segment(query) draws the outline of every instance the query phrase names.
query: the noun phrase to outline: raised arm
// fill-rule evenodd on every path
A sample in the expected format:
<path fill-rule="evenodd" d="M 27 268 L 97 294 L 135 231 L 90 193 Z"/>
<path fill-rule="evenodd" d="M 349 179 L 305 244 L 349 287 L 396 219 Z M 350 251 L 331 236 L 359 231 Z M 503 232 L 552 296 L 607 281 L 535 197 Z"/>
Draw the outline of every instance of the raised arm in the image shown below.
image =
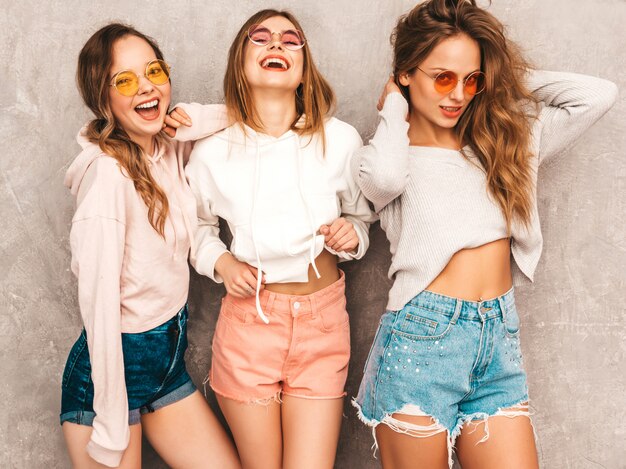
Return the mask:
<path fill-rule="evenodd" d="M 351 170 L 354 180 L 366 198 L 373 202 L 376 213 L 386 206 L 403 192 L 408 181 L 409 173 L 409 139 L 407 134 L 409 125 L 406 119 L 408 111 L 408 104 L 403 96 L 398 92 L 392 92 L 387 95 L 383 107 L 379 114 L 381 119 L 375 134 L 370 143 L 356 152 L 352 160 Z"/>
<path fill-rule="evenodd" d="M 527 87 L 540 102 L 541 108 L 534 130 L 535 138 L 539 138 L 539 151 L 538 155 L 540 164 L 563 151 L 568 147 L 612 107 L 617 97 L 617 88 L 614 83 L 600 78 L 577 74 L 560 72 L 540 71 L 533 71 L 528 73 L 527 82 Z"/>
<path fill-rule="evenodd" d="M 185 142 L 194 141 L 206 137 L 227 127 L 228 125 L 228 114 L 226 106 L 219 104 L 212 104 L 204 105 L 196 103 L 180 103 L 175 105 L 173 110 L 166 119 L 166 123 L 172 131 L 167 133 L 180 142 Z"/>

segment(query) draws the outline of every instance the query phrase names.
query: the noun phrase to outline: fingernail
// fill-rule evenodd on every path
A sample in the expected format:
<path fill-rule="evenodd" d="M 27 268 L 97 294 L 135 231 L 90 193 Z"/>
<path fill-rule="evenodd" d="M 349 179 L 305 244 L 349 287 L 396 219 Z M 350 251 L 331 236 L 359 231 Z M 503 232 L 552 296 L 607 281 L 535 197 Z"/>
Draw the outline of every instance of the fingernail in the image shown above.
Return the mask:
<path fill-rule="evenodd" d="M 192 124 L 191 120 L 186 120 L 186 124 L 190 126 L 192 125 Z"/>

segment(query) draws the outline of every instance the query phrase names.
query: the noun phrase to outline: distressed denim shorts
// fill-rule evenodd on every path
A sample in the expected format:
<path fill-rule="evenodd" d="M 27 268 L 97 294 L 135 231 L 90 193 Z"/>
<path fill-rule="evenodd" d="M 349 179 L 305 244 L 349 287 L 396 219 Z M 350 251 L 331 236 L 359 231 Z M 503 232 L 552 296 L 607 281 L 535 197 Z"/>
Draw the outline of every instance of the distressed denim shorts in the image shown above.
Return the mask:
<path fill-rule="evenodd" d="M 311 399 L 333 399 L 345 396 L 344 388 L 347 377 L 350 354 L 350 340 L 349 317 L 346 310 L 345 281 L 344 273 L 340 271 L 340 278 L 332 284 L 314 293 L 306 295 L 291 295 L 261 290 L 260 303 L 269 320 L 268 324 L 263 323 L 256 310 L 254 297 L 240 299 L 227 294 L 223 301 L 213 340 L 210 384 L 215 393 L 230 399 L 250 403 L 265 403 L 271 400 L 279 400 L 282 394 Z"/>
<path fill-rule="evenodd" d="M 399 311 L 390 311 L 383 315 L 367 360 L 358 396 L 353 402 L 362 421 L 373 428 L 382 422 L 394 430 L 417 437 L 426 437 L 447 430 L 449 438 L 449 452 L 463 425 L 470 420 L 486 420 L 488 416 L 501 415 L 512 417 L 528 414 L 528 392 L 519 339 L 519 320 L 512 290 L 495 299 L 476 302 L 453 298 L 426 291 L 421 292 Z M 391 417 L 395 413 L 433 417 L 435 424 L 428 426 L 412 425 Z"/>
<path fill-rule="evenodd" d="M 188 315 L 187 306 L 184 306 L 173 318 L 153 329 L 140 333 L 122 333 L 122 344 L 129 409 L 129 425 L 140 423 L 140 415 L 151 412 L 178 401 L 192 394 L 196 389 L 185 367 L 184 356 L 187 346 L 187 323 Z M 74 344 L 69 354 L 62 379 L 62 397 L 60 423 L 67 422 L 91 426 L 95 415 L 93 407 L 94 389 L 91 377 L 91 368 L 85 329 Z"/>

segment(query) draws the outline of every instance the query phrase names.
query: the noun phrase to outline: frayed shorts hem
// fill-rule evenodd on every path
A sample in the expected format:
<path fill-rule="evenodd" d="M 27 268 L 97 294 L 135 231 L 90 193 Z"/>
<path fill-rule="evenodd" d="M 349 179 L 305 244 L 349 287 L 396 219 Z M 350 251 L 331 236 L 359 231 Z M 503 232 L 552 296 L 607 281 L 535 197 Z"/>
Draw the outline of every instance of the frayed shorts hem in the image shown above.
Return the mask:
<path fill-rule="evenodd" d="M 468 422 L 475 421 L 483 421 L 491 417 L 500 416 L 514 417 L 517 416 L 525 416 L 530 417 L 532 414 L 528 407 L 529 398 L 527 395 L 522 398 L 514 401 L 513 403 L 501 406 L 494 412 L 483 412 L 479 411 L 468 414 L 461 414 L 453 428 L 448 428 L 441 424 L 435 416 L 427 413 L 415 414 L 404 412 L 402 408 L 385 414 L 382 420 L 371 418 L 365 415 L 360 404 L 355 398 L 351 399 L 351 403 L 357 410 L 357 415 L 360 421 L 369 427 L 374 428 L 380 424 L 385 423 L 385 419 L 397 413 L 406 415 L 425 416 L 430 417 L 445 430 L 447 430 L 454 439 L 460 434 L 463 425 Z M 416 403 L 414 406 L 419 407 Z"/>
<path fill-rule="evenodd" d="M 332 396 L 317 396 L 307 395 L 294 393 L 284 392 L 283 390 L 282 394 L 285 395 L 298 398 L 312 400 L 333 400 L 340 399 L 344 398 L 347 394 L 346 392 L 341 393 L 343 394 Z"/>
<path fill-rule="evenodd" d="M 374 441 L 372 448 L 374 452 L 374 458 L 378 445 L 376 434 L 376 429 L 378 425 L 383 424 L 395 432 L 417 438 L 430 437 L 445 431 L 447 435 L 447 441 L 448 463 L 450 469 L 454 466 L 452 457 L 454 442 L 448 429 L 438 422 L 434 417 L 430 416 L 435 422 L 430 425 L 416 425 L 405 422 L 398 421 L 391 416 L 396 412 L 387 413 L 381 421 L 365 416 L 360 405 L 356 399 L 352 399 L 351 403 L 357 410 L 358 418 L 366 425 L 372 429 L 372 434 Z M 423 416 L 428 416 L 425 412 Z"/>
<path fill-rule="evenodd" d="M 218 395 L 224 398 L 232 400 L 240 403 L 266 405 L 272 402 L 282 403 L 282 396 L 287 396 L 310 400 L 332 400 L 344 398 L 348 393 L 344 392 L 340 395 L 336 396 L 315 396 L 286 392 L 284 390 L 280 390 L 268 396 L 258 397 L 252 397 L 248 396 L 244 397 L 240 396 L 235 396 L 217 389 L 211 384 L 210 385 L 211 389 Z"/>
<path fill-rule="evenodd" d="M 351 398 L 351 405 L 357 409 L 357 415 L 360 421 L 369 427 L 374 428 L 380 424 L 381 422 L 373 418 L 369 418 L 364 414 L 361 406 L 355 398 Z"/>
<path fill-rule="evenodd" d="M 220 390 L 216 388 L 213 384 L 209 383 L 210 386 L 214 393 L 224 398 L 243 404 L 249 404 L 268 405 L 273 402 L 282 403 L 281 395 L 282 393 L 280 390 L 270 395 L 261 397 L 240 396 L 236 396 Z"/>
<path fill-rule="evenodd" d="M 440 423 L 436 417 L 423 412 L 418 405 L 410 405 L 417 413 L 403 412 L 406 406 L 393 412 L 386 413 L 381 421 L 373 418 L 369 418 L 364 414 L 361 406 L 355 398 L 350 401 L 357 410 L 357 415 L 360 421 L 371 428 L 374 440 L 373 449 L 375 454 L 378 444 L 376 438 L 376 427 L 380 424 L 384 424 L 395 432 L 417 438 L 431 437 L 443 432 L 447 433 L 448 459 L 449 468 L 453 468 L 453 461 L 452 456 L 456 440 L 466 423 L 475 421 L 484 423 L 484 437 L 477 444 L 487 441 L 489 437 L 488 418 L 501 416 L 511 418 L 522 416 L 531 418 L 528 395 L 512 404 L 499 407 L 496 412 L 491 413 L 485 412 L 474 412 L 470 414 L 461 414 L 454 427 L 450 429 Z M 434 422 L 429 425 L 417 425 L 395 419 L 391 416 L 397 413 L 407 415 L 423 416 L 430 417 Z"/>

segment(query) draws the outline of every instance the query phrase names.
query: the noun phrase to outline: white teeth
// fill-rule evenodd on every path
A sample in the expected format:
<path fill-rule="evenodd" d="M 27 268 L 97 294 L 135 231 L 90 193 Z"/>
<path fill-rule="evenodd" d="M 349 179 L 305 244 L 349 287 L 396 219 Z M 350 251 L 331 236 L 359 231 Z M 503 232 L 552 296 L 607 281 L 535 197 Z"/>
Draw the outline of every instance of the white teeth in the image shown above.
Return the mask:
<path fill-rule="evenodd" d="M 442 108 L 443 109 L 450 112 L 455 112 L 461 109 L 460 107 L 449 107 L 441 106 Z"/>
<path fill-rule="evenodd" d="M 282 69 L 287 69 L 287 62 L 279 58 L 272 57 L 264 60 L 261 65 L 263 67 L 267 67 L 272 63 L 276 63 L 280 65 Z"/>
<path fill-rule="evenodd" d="M 158 100 L 153 100 L 153 101 L 136 106 L 136 109 L 144 109 L 154 107 L 158 105 Z"/>

